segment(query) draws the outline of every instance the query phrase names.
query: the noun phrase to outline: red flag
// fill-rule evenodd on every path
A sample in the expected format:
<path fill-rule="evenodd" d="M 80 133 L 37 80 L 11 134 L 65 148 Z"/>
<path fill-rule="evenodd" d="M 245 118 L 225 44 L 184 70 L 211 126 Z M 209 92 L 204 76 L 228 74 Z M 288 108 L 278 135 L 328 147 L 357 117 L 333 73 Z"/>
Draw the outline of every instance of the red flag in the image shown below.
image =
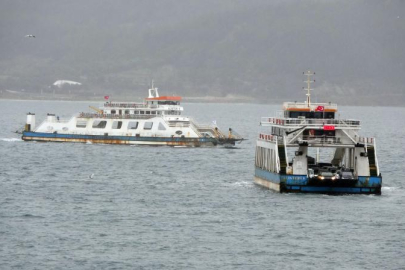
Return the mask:
<path fill-rule="evenodd" d="M 335 130 L 335 126 L 331 125 L 324 125 L 323 128 L 323 130 L 330 131 L 334 131 Z"/>
<path fill-rule="evenodd" d="M 109 99 L 109 96 L 104 96 L 104 99 L 107 100 Z"/>
<path fill-rule="evenodd" d="M 324 106 L 316 106 L 318 107 L 314 110 L 317 111 L 323 112 L 324 110 Z"/>

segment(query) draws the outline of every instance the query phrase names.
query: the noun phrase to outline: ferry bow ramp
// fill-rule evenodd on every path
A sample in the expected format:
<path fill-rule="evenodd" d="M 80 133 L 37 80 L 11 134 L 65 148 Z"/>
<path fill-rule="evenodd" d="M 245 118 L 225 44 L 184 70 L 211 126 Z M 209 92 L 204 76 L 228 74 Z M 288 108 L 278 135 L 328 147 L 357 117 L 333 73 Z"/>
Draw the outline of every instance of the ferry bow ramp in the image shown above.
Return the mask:
<path fill-rule="evenodd" d="M 379 168 L 377 156 L 377 146 L 375 138 L 361 136 L 359 133 L 361 126 L 360 120 L 336 118 L 338 110 L 337 104 L 329 102 L 325 103 L 311 103 L 311 78 L 315 74 L 309 71 L 305 73 L 307 77 L 306 102 L 283 102 L 282 115 L 274 117 L 262 117 L 260 122 L 261 130 L 258 135 L 255 152 L 255 170 L 254 183 L 282 193 L 313 193 L 336 194 L 381 194 L 382 178 Z"/>

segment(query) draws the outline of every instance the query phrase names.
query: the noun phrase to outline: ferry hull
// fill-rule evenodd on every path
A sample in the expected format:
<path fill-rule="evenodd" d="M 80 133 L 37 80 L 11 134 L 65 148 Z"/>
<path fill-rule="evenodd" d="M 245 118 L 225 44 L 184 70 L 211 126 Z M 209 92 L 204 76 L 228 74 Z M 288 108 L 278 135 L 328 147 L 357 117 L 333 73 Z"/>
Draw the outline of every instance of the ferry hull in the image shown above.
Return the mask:
<path fill-rule="evenodd" d="M 205 146 L 216 146 L 219 142 L 214 138 L 193 138 L 171 137 L 147 137 L 125 136 L 114 136 L 92 135 L 66 134 L 50 133 L 28 132 L 23 132 L 22 139 L 25 141 L 54 142 L 65 142 L 88 143 L 111 144 L 123 144 L 146 145 L 150 145 L 187 146 L 194 147 Z"/>
<path fill-rule="evenodd" d="M 381 193 L 382 177 L 378 177 L 374 176 L 370 177 L 363 177 L 361 176 L 357 179 L 350 182 L 343 182 L 315 184 L 310 181 L 306 175 L 285 175 L 274 173 L 258 168 L 256 168 L 254 182 L 259 185 L 281 193 L 311 193 L 334 194 L 373 194 L 380 195 Z"/>

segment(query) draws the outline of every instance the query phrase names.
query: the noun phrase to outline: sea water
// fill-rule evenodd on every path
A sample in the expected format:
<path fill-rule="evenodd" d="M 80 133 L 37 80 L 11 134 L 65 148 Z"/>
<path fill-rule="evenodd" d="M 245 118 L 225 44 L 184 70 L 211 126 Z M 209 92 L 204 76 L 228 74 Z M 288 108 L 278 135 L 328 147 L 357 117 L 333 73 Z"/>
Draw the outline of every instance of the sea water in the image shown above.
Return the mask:
<path fill-rule="evenodd" d="M 59 143 L 23 142 L 15 131 L 24 127 L 27 112 L 36 112 L 37 126 L 45 117 L 46 113 L 55 113 L 62 118 L 68 118 L 79 111 L 88 111 L 88 102 L 24 101 L 1 100 L 0 105 L 0 269 L 405 269 L 405 169 L 405 130 L 403 126 L 405 108 L 369 107 L 340 107 L 340 118 L 358 119 L 362 121 L 362 136 L 377 137 L 377 156 L 383 178 L 382 196 L 354 195 L 334 196 L 311 194 L 279 194 L 253 184 L 255 140 L 259 131 L 260 116 L 274 116 L 281 105 L 233 104 L 184 104 L 185 114 L 202 123 L 216 122 L 224 131 L 231 127 L 248 140 L 233 149 L 218 148 L 185 148 Z"/>

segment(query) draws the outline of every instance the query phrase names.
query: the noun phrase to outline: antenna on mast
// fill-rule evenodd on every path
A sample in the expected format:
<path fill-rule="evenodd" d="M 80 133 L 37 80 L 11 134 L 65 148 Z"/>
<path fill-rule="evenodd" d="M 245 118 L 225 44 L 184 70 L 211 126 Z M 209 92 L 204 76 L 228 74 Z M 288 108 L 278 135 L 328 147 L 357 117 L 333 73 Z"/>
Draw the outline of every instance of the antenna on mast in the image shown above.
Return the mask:
<path fill-rule="evenodd" d="M 159 97 L 158 90 L 158 88 L 155 88 L 154 85 L 154 80 L 152 80 L 152 84 L 150 89 L 149 90 L 149 94 L 148 98 L 150 98 Z"/>
<path fill-rule="evenodd" d="M 307 87 L 306 89 L 304 88 L 307 92 L 306 97 L 307 95 L 307 100 L 306 102 L 309 108 L 311 103 L 310 98 L 311 94 L 309 93 L 314 89 L 311 89 L 311 83 L 314 83 L 315 81 L 316 80 L 311 80 L 311 76 L 315 75 L 315 72 L 311 72 L 309 69 L 306 73 L 304 71 L 303 73 L 306 77 L 307 75 L 307 80 L 303 82 L 307 83 Z"/>

